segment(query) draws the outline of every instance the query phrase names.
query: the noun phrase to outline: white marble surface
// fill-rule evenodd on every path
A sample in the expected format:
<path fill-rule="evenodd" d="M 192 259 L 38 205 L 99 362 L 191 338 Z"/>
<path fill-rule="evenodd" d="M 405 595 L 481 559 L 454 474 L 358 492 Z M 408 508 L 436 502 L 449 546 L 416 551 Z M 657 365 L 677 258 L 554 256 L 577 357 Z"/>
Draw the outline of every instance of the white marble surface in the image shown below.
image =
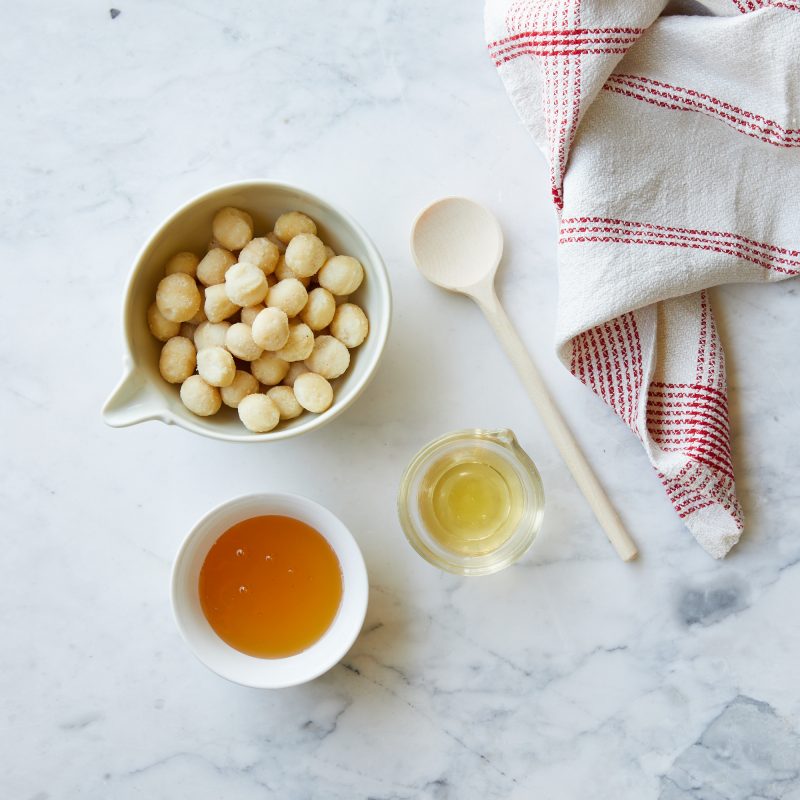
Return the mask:
<path fill-rule="evenodd" d="M 607 408 L 563 371 L 552 353 L 555 219 L 549 205 L 545 166 L 510 107 L 483 47 L 480 3 L 362 0 L 340 3 L 121 1 L 119 17 L 100 3 L 39 2 L 2 4 L 2 257 L 5 327 L 1 350 L 3 556 L 0 560 L 2 797 L 17 800 L 68 798 L 531 798 L 800 798 L 800 700 L 798 696 L 800 555 L 797 283 L 727 288 L 714 296 L 728 346 L 739 481 L 749 525 L 741 545 L 721 564 L 705 555 L 675 518 L 637 442 Z M 248 177 L 278 178 L 307 187 L 347 208 L 371 233 L 390 267 L 397 312 L 384 364 L 364 398 L 334 424 L 301 440 L 265 446 L 227 445 L 154 423 L 124 430 L 104 428 L 98 410 L 121 372 L 120 301 L 128 266 L 143 238 L 178 204 L 215 184 Z M 263 489 L 301 491 L 329 506 L 351 526 L 363 549 L 371 576 L 371 603 L 364 631 L 343 664 L 310 685 L 280 692 L 252 691 L 227 683 L 196 662 L 173 628 L 167 591 L 170 563 L 183 534 L 208 507 L 233 495 Z M 542 468 L 549 505 L 540 540 L 521 565 L 492 578 L 463 580 L 430 569 L 404 542 L 393 507 L 404 464 L 421 445 L 445 431 L 470 426 L 510 426 Z M 641 561 L 628 566 L 617 561 L 565 471 L 476 309 L 423 283 L 411 265 L 407 244 L 410 221 L 422 204 L 450 192 L 470 195 L 492 206 L 508 234 L 501 294 L 642 549 Z"/>

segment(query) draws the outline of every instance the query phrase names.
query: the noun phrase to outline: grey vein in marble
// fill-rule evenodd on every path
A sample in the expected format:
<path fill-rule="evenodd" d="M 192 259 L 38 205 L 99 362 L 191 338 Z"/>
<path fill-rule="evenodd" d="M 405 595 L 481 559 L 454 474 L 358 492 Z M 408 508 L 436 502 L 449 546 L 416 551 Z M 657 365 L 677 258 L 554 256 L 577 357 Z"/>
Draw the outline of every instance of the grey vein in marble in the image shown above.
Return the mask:
<path fill-rule="evenodd" d="M 767 703 L 740 695 L 733 699 L 709 725 L 698 740 L 681 754 L 661 781 L 660 800 L 748 800 L 752 798 L 767 800 L 780 800 L 790 795 L 796 796 L 800 777 L 800 735 Z"/>

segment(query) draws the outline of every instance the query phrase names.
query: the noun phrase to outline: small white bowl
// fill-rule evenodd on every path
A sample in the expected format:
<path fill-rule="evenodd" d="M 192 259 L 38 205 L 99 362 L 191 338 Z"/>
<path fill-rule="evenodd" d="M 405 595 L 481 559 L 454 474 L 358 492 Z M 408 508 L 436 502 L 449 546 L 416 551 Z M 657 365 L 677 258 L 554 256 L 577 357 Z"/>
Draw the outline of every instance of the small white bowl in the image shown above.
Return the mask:
<path fill-rule="evenodd" d="M 365 563 L 357 543 L 345 525 L 331 512 L 315 502 L 300 496 L 284 494 L 256 494 L 236 498 L 224 503 L 207 513 L 188 534 L 177 554 L 172 571 L 171 596 L 173 611 L 179 631 L 198 659 L 219 675 L 231 681 L 254 688 L 283 688 L 307 682 L 321 675 L 340 661 L 355 641 L 363 625 L 368 603 L 368 583 Z M 331 625 L 319 640 L 302 652 L 285 658 L 269 659 L 250 656 L 230 647 L 213 630 L 202 611 L 198 588 L 200 570 L 211 547 L 226 530 L 238 522 L 256 516 L 273 514 L 293 517 L 311 526 L 324 536 L 336 554 L 342 570 L 343 589 L 340 607 Z"/>
<path fill-rule="evenodd" d="M 122 317 L 126 351 L 123 377 L 103 408 L 104 421 L 112 427 L 123 427 L 151 420 L 177 425 L 195 433 L 227 441 L 270 441 L 296 436 L 324 425 L 350 406 L 364 389 L 375 372 L 388 336 L 391 314 L 391 296 L 387 271 L 379 252 L 362 228 L 347 214 L 308 192 L 285 184 L 263 181 L 247 181 L 223 186 L 194 198 L 173 213 L 152 235 L 135 260 L 126 288 Z M 214 416 L 203 418 L 190 413 L 180 401 L 178 387 L 166 383 L 160 376 L 158 366 L 161 344 L 150 334 L 146 320 L 146 311 L 152 302 L 166 262 L 176 252 L 190 250 L 202 256 L 208 248 L 214 214 L 226 205 L 241 208 L 253 216 L 256 234 L 263 235 L 271 230 L 277 217 L 285 211 L 300 210 L 316 220 L 321 238 L 338 253 L 355 256 L 364 265 L 365 281 L 350 298 L 364 309 L 370 324 L 369 335 L 362 345 L 351 351 L 351 364 L 346 373 L 334 382 L 334 402 L 323 414 L 305 413 L 293 420 L 281 422 L 274 430 L 261 434 L 250 433 L 241 423 L 235 410 L 225 407 Z"/>

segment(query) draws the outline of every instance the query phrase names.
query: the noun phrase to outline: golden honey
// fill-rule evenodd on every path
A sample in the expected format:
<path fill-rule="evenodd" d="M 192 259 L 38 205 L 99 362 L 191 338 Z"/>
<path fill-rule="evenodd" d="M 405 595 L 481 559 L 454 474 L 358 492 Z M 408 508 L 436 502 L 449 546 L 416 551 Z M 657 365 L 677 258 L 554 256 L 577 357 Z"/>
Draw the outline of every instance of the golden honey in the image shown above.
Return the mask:
<path fill-rule="evenodd" d="M 319 640 L 334 620 L 342 598 L 342 574 L 338 558 L 325 538 L 315 529 L 300 521 L 286 516 L 268 515 L 243 520 L 225 531 L 211 548 L 201 568 L 198 587 L 202 609 L 212 628 L 230 646 L 249 655 L 264 658 L 281 658 L 301 652 Z"/>

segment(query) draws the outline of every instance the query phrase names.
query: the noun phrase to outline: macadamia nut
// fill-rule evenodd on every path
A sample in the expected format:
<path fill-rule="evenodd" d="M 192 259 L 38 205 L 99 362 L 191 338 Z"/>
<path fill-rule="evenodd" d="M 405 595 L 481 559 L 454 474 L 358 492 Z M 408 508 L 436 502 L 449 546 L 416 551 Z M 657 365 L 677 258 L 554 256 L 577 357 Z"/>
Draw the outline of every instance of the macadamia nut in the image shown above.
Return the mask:
<path fill-rule="evenodd" d="M 213 323 L 206 321 L 197 326 L 194 337 L 194 343 L 198 351 L 205 348 L 218 346 L 221 347 L 225 346 L 227 331 L 231 327 L 231 323 L 225 321 L 217 323 Z"/>
<path fill-rule="evenodd" d="M 274 401 L 264 394 L 249 394 L 241 400 L 238 406 L 239 417 L 245 426 L 251 431 L 257 433 L 263 433 L 272 430 L 278 423 L 280 419 L 280 412 Z"/>
<path fill-rule="evenodd" d="M 272 277 L 276 277 L 278 281 L 289 279 L 297 279 L 306 287 L 310 284 L 311 280 L 309 277 L 300 277 L 296 276 L 286 263 L 284 255 L 282 256 Z"/>
<path fill-rule="evenodd" d="M 238 310 L 239 306 L 232 302 L 229 298 L 226 291 L 226 285 L 223 283 L 206 287 L 205 292 L 205 299 L 204 310 L 208 320 L 215 323 L 221 322 L 233 314 Z"/>
<path fill-rule="evenodd" d="M 293 237 L 287 246 L 285 257 L 286 264 L 295 276 L 300 278 L 313 276 L 322 266 L 326 260 L 325 244 L 315 235 L 310 233 L 302 233 Z"/>
<path fill-rule="evenodd" d="M 317 234 L 317 230 L 316 225 L 312 219 L 303 213 L 296 211 L 293 211 L 282 214 L 277 220 L 274 227 L 274 234 L 285 244 L 287 244 L 296 236 L 303 233 Z"/>
<path fill-rule="evenodd" d="M 307 302 L 308 294 L 305 288 L 300 281 L 294 278 L 282 280 L 270 289 L 266 301 L 267 307 L 280 308 L 289 317 L 294 317 L 301 311 Z"/>
<path fill-rule="evenodd" d="M 170 321 L 179 323 L 190 320 L 199 310 L 202 300 L 202 296 L 193 278 L 185 273 L 175 273 L 165 277 L 159 282 L 156 294 L 156 303 L 159 311 L 164 318 Z"/>
<path fill-rule="evenodd" d="M 297 361 L 290 364 L 289 369 L 282 382 L 284 385 L 292 387 L 297 377 L 302 374 L 310 372 L 303 362 Z"/>
<path fill-rule="evenodd" d="M 164 342 L 179 334 L 181 323 L 172 321 L 165 318 L 159 311 L 155 302 L 149 306 L 147 313 L 147 321 L 150 331 L 157 340 Z"/>
<path fill-rule="evenodd" d="M 219 247 L 215 247 L 209 251 L 199 263 L 197 267 L 197 278 L 203 285 L 208 286 L 224 283 L 226 271 L 237 262 L 236 257 L 229 250 Z"/>
<path fill-rule="evenodd" d="M 237 370 L 233 381 L 229 386 L 220 388 L 220 393 L 222 401 L 225 405 L 233 408 L 237 408 L 242 399 L 248 395 L 259 392 L 259 384 L 255 377 L 248 372 L 241 370 Z"/>
<path fill-rule="evenodd" d="M 188 322 L 194 325 L 198 325 L 203 322 L 207 320 L 204 309 L 202 304 L 198 311 Z M 204 289 L 200 289 L 201 293 L 204 303 Z"/>
<path fill-rule="evenodd" d="M 253 375 L 258 381 L 266 386 L 273 386 L 278 384 L 282 381 L 289 369 L 289 363 L 273 353 L 265 352 L 261 357 L 251 362 L 251 371 Z"/>
<path fill-rule="evenodd" d="M 266 238 L 274 244 L 275 244 L 278 249 L 280 254 L 283 255 L 286 249 L 286 244 L 278 237 L 274 231 L 267 233 Z"/>
<path fill-rule="evenodd" d="M 165 267 L 165 275 L 169 275 L 180 272 L 195 277 L 199 259 L 193 252 L 184 251 L 176 254 L 170 258 Z"/>
<path fill-rule="evenodd" d="M 260 357 L 264 349 L 253 341 L 251 327 L 245 323 L 239 322 L 229 326 L 226 334 L 225 345 L 228 351 L 233 355 L 245 361 L 252 361 Z"/>
<path fill-rule="evenodd" d="M 311 371 L 297 377 L 293 389 L 297 400 L 303 408 L 314 413 L 320 413 L 328 409 L 332 403 L 333 397 L 332 385 L 323 377 Z"/>
<path fill-rule="evenodd" d="M 259 267 L 246 262 L 233 265 L 227 272 L 225 276 L 225 288 L 229 299 L 239 307 L 252 305 L 260 303 L 265 299 L 269 287 L 265 275 Z"/>
<path fill-rule="evenodd" d="M 265 307 L 263 304 L 258 304 L 246 307 L 241 309 L 240 317 L 242 322 L 252 326 L 253 322 L 257 316 Z"/>
<path fill-rule="evenodd" d="M 167 341 L 162 349 L 159 361 L 159 370 L 162 377 L 170 384 L 182 383 L 194 373 L 196 364 L 196 350 L 194 344 L 187 338 L 180 336 L 175 336 Z"/>
<path fill-rule="evenodd" d="M 354 257 L 339 255 L 328 260 L 319 271 L 317 278 L 320 285 L 336 295 L 351 294 L 360 286 L 363 280 L 364 272 L 361 263 Z"/>
<path fill-rule="evenodd" d="M 239 255 L 239 263 L 250 263 L 258 267 L 266 275 L 272 274 L 277 266 L 281 253 L 276 244 L 266 237 L 254 238 L 242 249 Z"/>
<path fill-rule="evenodd" d="M 309 326 L 313 331 L 318 331 L 328 326 L 331 322 L 334 316 L 336 309 L 336 305 L 334 297 L 329 291 L 321 287 L 317 287 L 308 294 L 307 302 L 300 315 L 303 322 Z"/>
<path fill-rule="evenodd" d="M 210 416 L 217 413 L 221 406 L 221 399 L 219 390 L 205 382 L 200 375 L 192 375 L 181 385 L 180 392 L 181 400 L 187 409 L 199 416 Z"/>
<path fill-rule="evenodd" d="M 212 223 L 213 238 L 229 250 L 241 250 L 253 237 L 253 219 L 249 213 L 232 207 L 226 207 L 217 212 Z"/>
<path fill-rule="evenodd" d="M 333 336 L 324 335 L 316 337 L 312 353 L 303 361 L 310 371 L 316 373 L 329 380 L 337 378 L 347 370 L 350 362 L 350 354 L 346 346 Z"/>
<path fill-rule="evenodd" d="M 289 335 L 287 343 L 280 349 L 275 354 L 287 362 L 302 361 L 309 357 L 314 347 L 314 335 L 310 328 L 304 323 L 294 324 L 289 326 Z"/>
<path fill-rule="evenodd" d="M 273 274 L 278 281 L 290 278 L 295 277 L 291 270 L 289 268 L 285 261 L 285 256 L 281 256 Z"/>
<path fill-rule="evenodd" d="M 233 355 L 222 347 L 216 346 L 199 350 L 197 354 L 197 370 L 201 378 L 210 385 L 216 387 L 229 386 L 235 378 L 236 368 Z"/>
<path fill-rule="evenodd" d="M 293 419 L 297 417 L 302 413 L 303 409 L 297 400 L 291 387 L 283 385 L 270 388 L 266 393 L 269 398 L 273 400 L 279 411 L 281 420 Z"/>
<path fill-rule="evenodd" d="M 289 327 L 288 318 L 284 311 L 278 308 L 268 308 L 261 311 L 256 317 L 252 325 L 252 335 L 255 343 L 266 350 L 273 351 L 279 350 L 286 345 L 289 337 Z"/>
<path fill-rule="evenodd" d="M 365 339 L 369 330 L 369 322 L 363 310 L 357 305 L 350 303 L 345 303 L 337 308 L 330 324 L 331 333 L 348 348 L 358 347 Z"/>

